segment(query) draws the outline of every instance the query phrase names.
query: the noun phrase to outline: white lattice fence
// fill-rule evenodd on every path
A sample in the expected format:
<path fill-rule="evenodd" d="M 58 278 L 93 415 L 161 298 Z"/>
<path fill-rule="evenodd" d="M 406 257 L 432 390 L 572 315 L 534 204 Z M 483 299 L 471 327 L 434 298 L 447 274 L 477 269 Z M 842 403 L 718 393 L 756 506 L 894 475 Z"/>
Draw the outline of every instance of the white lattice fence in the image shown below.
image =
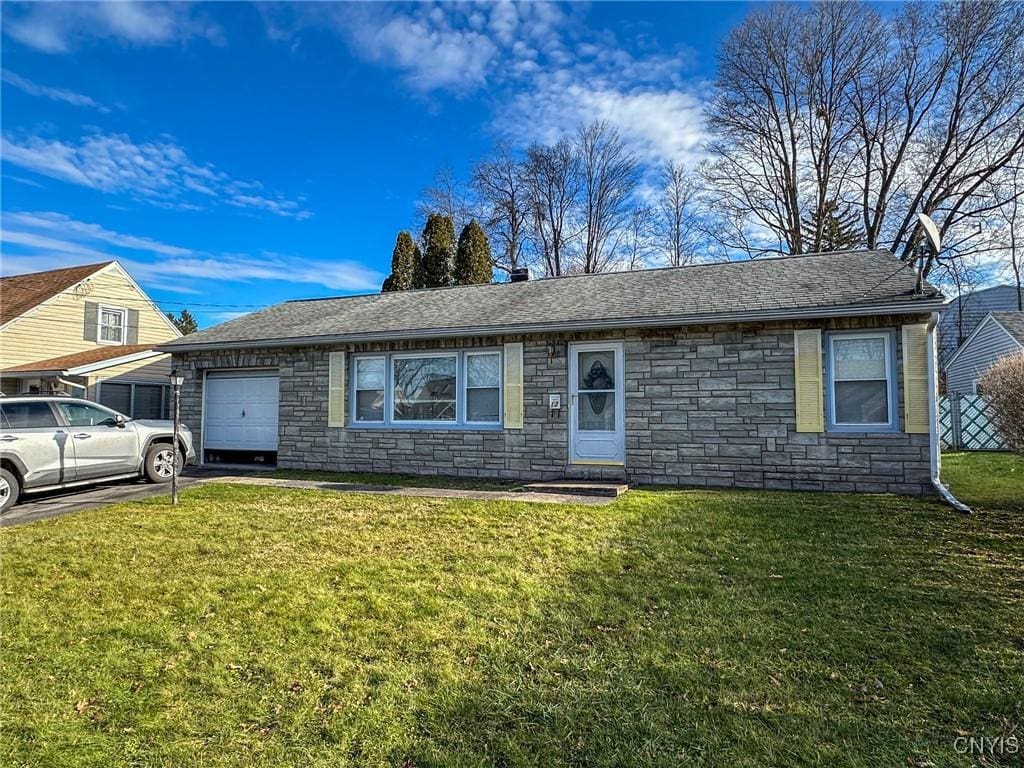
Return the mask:
<path fill-rule="evenodd" d="M 1006 446 L 991 421 L 990 414 L 990 407 L 981 395 L 958 395 L 941 396 L 939 403 L 939 433 L 942 447 L 954 450 L 986 450 L 993 451 L 1006 450 Z"/>

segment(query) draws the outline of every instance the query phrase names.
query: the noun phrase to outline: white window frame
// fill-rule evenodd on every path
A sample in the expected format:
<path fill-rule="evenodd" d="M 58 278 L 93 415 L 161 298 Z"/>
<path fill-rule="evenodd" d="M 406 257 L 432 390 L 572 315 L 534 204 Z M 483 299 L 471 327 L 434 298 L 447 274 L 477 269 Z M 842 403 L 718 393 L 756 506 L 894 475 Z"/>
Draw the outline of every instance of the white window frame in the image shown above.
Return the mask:
<path fill-rule="evenodd" d="M 486 425 L 495 426 L 501 424 L 503 409 L 503 385 L 504 375 L 503 356 L 498 349 L 492 350 L 468 350 L 463 353 L 462 367 L 465 373 L 462 377 L 461 396 L 462 401 L 461 412 L 462 422 L 467 425 Z M 469 366 L 468 362 L 470 358 L 476 356 L 498 356 L 498 379 L 496 387 L 498 391 L 498 416 L 496 421 L 470 421 L 468 411 L 468 390 L 473 389 L 490 389 L 495 387 L 471 387 L 469 383 L 468 370 Z"/>
<path fill-rule="evenodd" d="M 386 354 L 367 354 L 354 356 L 352 361 L 351 382 L 352 397 L 351 422 L 357 425 L 384 425 L 387 419 L 388 411 L 388 400 L 389 364 Z M 358 419 L 358 404 L 357 395 L 360 390 L 358 386 L 358 366 L 360 360 L 382 360 L 384 364 L 384 378 L 383 387 L 384 401 L 381 420 Z M 377 391 L 368 389 L 363 391 Z"/>
<path fill-rule="evenodd" d="M 372 429 L 412 430 L 423 429 L 456 430 L 499 430 L 503 428 L 504 378 L 504 355 L 501 347 L 480 347 L 467 349 L 427 350 L 419 351 L 355 353 L 351 357 L 348 394 L 349 422 L 352 427 Z M 452 356 L 456 359 L 455 420 L 399 420 L 394 418 L 395 360 Z M 499 420 L 492 422 L 468 421 L 466 417 L 467 398 L 465 393 L 467 388 L 466 357 L 476 354 L 498 354 L 500 374 L 498 383 L 499 397 Z M 356 381 L 356 371 L 359 359 L 385 358 L 385 388 L 384 419 L 380 421 L 357 420 Z"/>
<path fill-rule="evenodd" d="M 891 432 L 899 430 L 896 419 L 898 390 L 895 379 L 895 364 L 894 334 L 891 328 L 867 332 L 828 332 L 827 337 L 827 372 L 828 430 L 835 432 Z M 880 339 L 884 341 L 885 379 L 887 394 L 887 421 L 874 423 L 860 423 L 838 422 L 836 416 L 835 340 Z"/>
<path fill-rule="evenodd" d="M 125 345 L 127 337 L 127 318 L 128 314 L 126 308 L 100 304 L 97 313 L 97 343 L 105 345 Z M 120 341 L 108 340 L 103 339 L 103 316 L 105 312 L 119 314 L 121 318 L 121 337 Z"/>

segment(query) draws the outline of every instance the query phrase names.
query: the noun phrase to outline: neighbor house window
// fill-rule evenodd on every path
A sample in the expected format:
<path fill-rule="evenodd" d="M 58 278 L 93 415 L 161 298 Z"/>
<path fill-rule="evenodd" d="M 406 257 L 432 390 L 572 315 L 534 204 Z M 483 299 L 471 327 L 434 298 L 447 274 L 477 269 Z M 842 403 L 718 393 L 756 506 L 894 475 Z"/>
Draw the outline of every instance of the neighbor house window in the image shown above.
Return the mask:
<path fill-rule="evenodd" d="M 865 333 L 836 333 L 829 336 L 828 352 L 829 392 L 829 428 L 838 431 L 887 431 L 895 428 L 893 337 L 888 331 Z"/>
<path fill-rule="evenodd" d="M 354 421 L 361 422 L 380 423 L 384 421 L 385 396 L 386 388 L 386 357 L 364 357 L 355 359 L 354 386 Z"/>
<path fill-rule="evenodd" d="M 351 421 L 354 425 L 473 427 L 501 426 L 501 408 L 502 354 L 496 350 L 471 350 L 463 352 L 423 353 L 401 353 L 354 356 L 352 367 Z"/>
<path fill-rule="evenodd" d="M 126 310 L 107 307 L 101 307 L 99 313 L 99 332 L 98 337 L 101 343 L 124 344 Z"/>

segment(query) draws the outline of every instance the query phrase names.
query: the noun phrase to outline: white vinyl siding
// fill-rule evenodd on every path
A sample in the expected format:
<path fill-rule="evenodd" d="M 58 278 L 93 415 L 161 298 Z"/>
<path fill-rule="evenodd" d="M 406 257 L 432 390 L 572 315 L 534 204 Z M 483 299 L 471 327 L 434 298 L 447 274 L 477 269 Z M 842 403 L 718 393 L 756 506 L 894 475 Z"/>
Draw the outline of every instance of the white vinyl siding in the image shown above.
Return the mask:
<path fill-rule="evenodd" d="M 946 368 L 946 391 L 951 394 L 973 394 L 975 382 L 997 361 L 1002 357 L 1022 351 L 1021 345 L 993 318 L 989 318 L 965 344 Z"/>

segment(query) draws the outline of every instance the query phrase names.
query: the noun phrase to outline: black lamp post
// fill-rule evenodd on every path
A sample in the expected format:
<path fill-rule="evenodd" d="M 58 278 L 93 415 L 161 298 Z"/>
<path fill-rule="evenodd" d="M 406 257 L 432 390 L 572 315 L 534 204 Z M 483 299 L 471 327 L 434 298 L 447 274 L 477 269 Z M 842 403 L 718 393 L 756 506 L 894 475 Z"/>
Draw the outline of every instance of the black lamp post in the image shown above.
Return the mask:
<path fill-rule="evenodd" d="M 179 431 L 180 397 L 181 389 L 185 377 L 175 368 L 169 377 L 173 395 L 173 413 L 172 430 L 173 434 L 172 457 L 172 505 L 178 505 L 178 479 Z"/>

